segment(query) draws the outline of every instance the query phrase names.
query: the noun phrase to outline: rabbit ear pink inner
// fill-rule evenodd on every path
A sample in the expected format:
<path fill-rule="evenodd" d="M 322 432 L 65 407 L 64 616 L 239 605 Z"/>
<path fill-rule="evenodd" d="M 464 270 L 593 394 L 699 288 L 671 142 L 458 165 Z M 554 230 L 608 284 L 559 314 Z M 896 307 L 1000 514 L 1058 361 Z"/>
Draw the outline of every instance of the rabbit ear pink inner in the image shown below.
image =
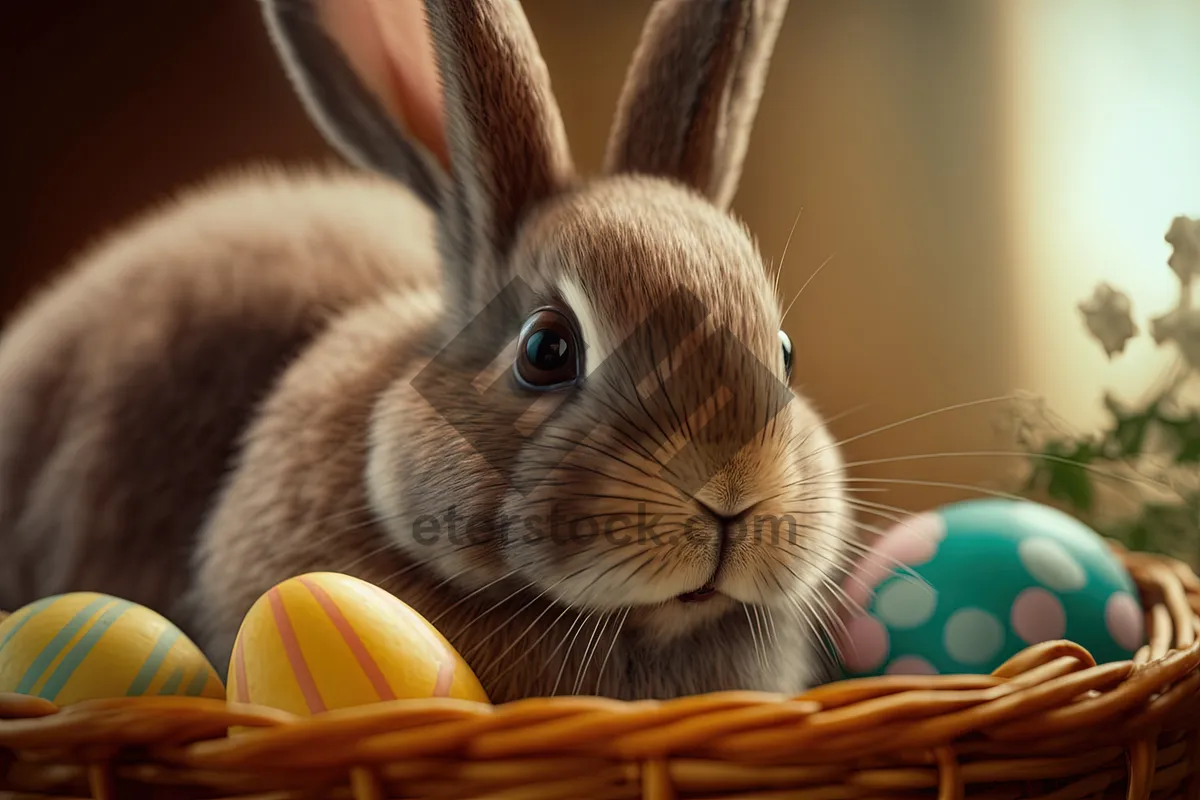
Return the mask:
<path fill-rule="evenodd" d="M 318 0 L 316 7 L 320 23 L 338 45 L 363 83 L 387 110 L 399 126 L 428 149 L 447 170 L 449 165 L 440 77 L 427 20 L 424 0 Z"/>

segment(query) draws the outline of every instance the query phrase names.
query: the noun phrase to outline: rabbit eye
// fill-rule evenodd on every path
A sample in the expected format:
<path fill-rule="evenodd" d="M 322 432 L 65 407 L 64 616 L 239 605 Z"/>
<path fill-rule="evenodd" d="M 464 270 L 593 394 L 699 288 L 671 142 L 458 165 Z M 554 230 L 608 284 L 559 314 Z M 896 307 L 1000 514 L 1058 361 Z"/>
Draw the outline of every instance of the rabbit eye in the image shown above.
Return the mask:
<path fill-rule="evenodd" d="M 784 367 L 786 375 L 790 378 L 792 371 L 792 366 L 793 354 L 791 341 L 787 334 L 781 329 L 778 334 L 781 343 Z"/>
<path fill-rule="evenodd" d="M 521 332 L 515 366 L 515 373 L 520 383 L 527 388 L 542 391 L 560 388 L 575 382 L 579 378 L 580 364 L 578 337 L 570 320 L 563 314 L 553 309 L 541 309 L 533 314 L 525 324 Z"/>

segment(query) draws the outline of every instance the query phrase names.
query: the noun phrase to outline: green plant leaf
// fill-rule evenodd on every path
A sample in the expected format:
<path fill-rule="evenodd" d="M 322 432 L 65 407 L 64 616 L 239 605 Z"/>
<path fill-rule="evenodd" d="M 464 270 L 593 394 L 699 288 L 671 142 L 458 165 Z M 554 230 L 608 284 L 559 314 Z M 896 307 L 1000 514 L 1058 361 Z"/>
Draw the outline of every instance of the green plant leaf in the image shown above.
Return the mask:
<path fill-rule="evenodd" d="M 1113 457 L 1122 458 L 1131 458 L 1142 454 L 1147 434 L 1156 415 L 1150 413 L 1140 413 L 1117 419 L 1115 427 L 1110 433 L 1111 439 L 1116 445 L 1116 452 Z"/>
<path fill-rule="evenodd" d="M 1154 536 L 1144 519 L 1140 518 L 1131 523 L 1123 530 L 1118 538 L 1130 549 L 1138 551 L 1145 551 Z"/>
<path fill-rule="evenodd" d="M 1085 439 L 1070 444 L 1063 442 L 1051 442 L 1043 451 L 1042 463 L 1048 477 L 1046 488 L 1047 494 L 1051 497 L 1068 503 L 1079 512 L 1086 512 L 1091 510 L 1094 499 L 1094 491 L 1089 473 L 1085 468 L 1097 455 L 1095 445 L 1089 440 Z"/>
<path fill-rule="evenodd" d="M 1188 415 L 1176 418 L 1166 417 L 1160 417 L 1159 424 L 1167 432 L 1173 440 L 1174 450 L 1174 460 L 1176 464 L 1200 464 L 1200 415 L 1194 412 Z"/>

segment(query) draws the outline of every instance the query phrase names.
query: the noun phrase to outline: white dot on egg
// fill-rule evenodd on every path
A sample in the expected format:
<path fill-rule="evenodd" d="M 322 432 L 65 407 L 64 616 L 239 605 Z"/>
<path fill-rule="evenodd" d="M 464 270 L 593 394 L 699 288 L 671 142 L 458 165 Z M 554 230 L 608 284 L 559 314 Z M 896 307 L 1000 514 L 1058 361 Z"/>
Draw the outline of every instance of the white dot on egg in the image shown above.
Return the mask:
<path fill-rule="evenodd" d="M 1062 545 L 1052 539 L 1044 537 L 1032 537 L 1019 542 L 1018 551 L 1021 562 L 1032 577 L 1045 586 L 1059 592 L 1076 591 L 1083 588 L 1086 583 L 1086 572 L 1076 559 L 1071 556 Z"/>
<path fill-rule="evenodd" d="M 1010 613 L 1010 623 L 1015 633 L 1027 644 L 1031 645 L 1064 637 L 1066 628 L 1066 613 L 1061 603 L 1054 594 L 1041 587 L 1030 587 L 1019 594 L 1013 603 Z"/>
<path fill-rule="evenodd" d="M 948 619 L 943 632 L 944 645 L 948 654 L 957 661 L 966 664 L 981 664 L 994 657 L 1003 645 L 1005 632 L 1003 624 L 993 615 L 983 610 L 974 608 L 967 608 L 956 612 Z"/>
<path fill-rule="evenodd" d="M 1106 602 L 1105 613 L 1106 627 L 1110 635 L 1119 646 L 1128 651 L 1136 651 L 1143 643 L 1144 633 L 1142 613 L 1136 600 L 1127 592 L 1119 591 L 1113 593 Z"/>
<path fill-rule="evenodd" d="M 845 627 L 839 648 L 846 666 L 854 672 L 865 673 L 879 668 L 887 658 L 890 643 L 886 627 L 877 619 L 869 614 L 850 621 Z"/>
<path fill-rule="evenodd" d="M 1040 503 L 1022 501 L 1013 503 L 1012 514 L 1019 529 L 1031 531 L 1054 531 L 1056 536 L 1069 542 L 1074 546 L 1090 550 L 1102 555 L 1107 551 L 1102 541 L 1087 525 L 1063 511 Z"/>
<path fill-rule="evenodd" d="M 889 582 L 880 590 L 874 606 L 875 613 L 892 628 L 901 629 L 915 628 L 927 622 L 933 614 L 936 607 L 936 592 L 928 583 L 908 576 L 904 576 Z"/>

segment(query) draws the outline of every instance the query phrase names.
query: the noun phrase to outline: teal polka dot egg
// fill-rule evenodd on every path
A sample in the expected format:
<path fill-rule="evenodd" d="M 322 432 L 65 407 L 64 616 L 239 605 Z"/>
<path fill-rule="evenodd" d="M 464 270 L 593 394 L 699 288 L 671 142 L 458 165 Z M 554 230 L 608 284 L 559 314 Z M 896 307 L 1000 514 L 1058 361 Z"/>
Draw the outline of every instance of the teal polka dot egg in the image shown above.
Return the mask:
<path fill-rule="evenodd" d="M 1130 659 L 1144 643 L 1144 616 L 1134 583 L 1122 564 L 1100 536 L 1070 515 L 1036 502 L 1002 499 L 964 501 L 905 519 L 894 525 L 849 573 L 842 586 L 851 609 L 838 627 L 836 649 L 846 678 L 886 675 L 987 674 L 1030 645 L 1064 638 L 1087 649 L 1098 664 Z"/>

